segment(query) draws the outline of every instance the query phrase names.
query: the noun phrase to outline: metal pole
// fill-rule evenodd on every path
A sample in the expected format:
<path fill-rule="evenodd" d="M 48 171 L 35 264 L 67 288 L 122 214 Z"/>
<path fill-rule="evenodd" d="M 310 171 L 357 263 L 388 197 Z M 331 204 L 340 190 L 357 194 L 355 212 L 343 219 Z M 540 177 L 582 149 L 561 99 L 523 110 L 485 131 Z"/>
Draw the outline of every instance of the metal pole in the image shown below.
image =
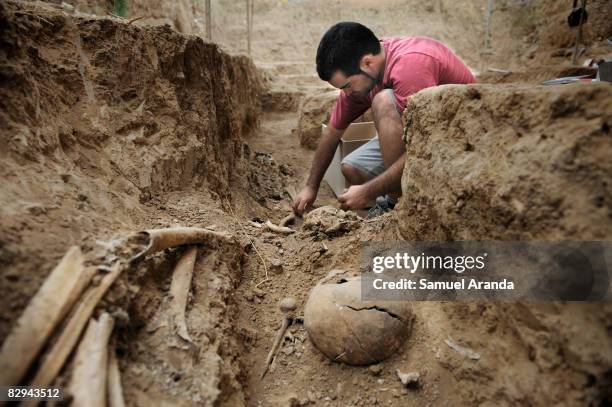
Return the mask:
<path fill-rule="evenodd" d="M 212 41 L 212 37 L 211 6 L 211 0 L 205 0 L 205 4 L 206 26 L 206 37 L 208 41 Z"/>
<path fill-rule="evenodd" d="M 249 56 L 251 53 L 251 43 L 250 16 L 250 0 L 246 0 L 246 21 L 247 41 L 247 52 Z"/>
<path fill-rule="evenodd" d="M 252 35 L 253 25 L 254 7 L 254 1 L 256 0 L 250 0 L 250 20 L 249 25 L 250 35 Z"/>
<path fill-rule="evenodd" d="M 581 41 L 582 33 L 582 28 L 584 17 L 586 10 L 586 0 L 582 0 L 582 13 L 580 13 L 580 18 L 578 30 L 576 35 L 576 39 L 572 60 L 572 64 L 575 65 L 577 64 L 577 61 L 579 49 L 579 45 Z"/>
<path fill-rule="evenodd" d="M 489 51 L 491 47 L 491 24 L 493 9 L 493 4 L 494 0 L 489 0 L 488 3 L 487 13 L 486 20 L 485 43 L 484 45 L 485 51 Z"/>
<path fill-rule="evenodd" d="M 251 55 L 251 40 L 253 23 L 254 5 L 254 0 L 246 0 L 246 8 L 247 30 L 247 47 L 248 55 Z"/>

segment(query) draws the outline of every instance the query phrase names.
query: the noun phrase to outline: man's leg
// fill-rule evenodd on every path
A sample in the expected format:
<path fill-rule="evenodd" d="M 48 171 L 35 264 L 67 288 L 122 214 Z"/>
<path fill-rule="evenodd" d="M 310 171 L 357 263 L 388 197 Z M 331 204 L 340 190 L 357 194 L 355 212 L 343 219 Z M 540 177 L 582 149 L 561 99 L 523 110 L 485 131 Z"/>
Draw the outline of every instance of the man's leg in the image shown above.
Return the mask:
<path fill-rule="evenodd" d="M 369 141 L 352 152 L 343 159 L 341 165 L 341 170 L 343 175 L 351 185 L 361 185 L 384 172 L 385 168 L 382 159 L 378 138 L 374 138 Z"/>
<path fill-rule="evenodd" d="M 405 151 L 405 147 L 402 139 L 403 131 L 403 127 L 400 114 L 397 109 L 395 96 L 392 89 L 386 89 L 375 95 L 372 104 L 372 111 L 376 128 L 377 129 L 384 166 L 387 169 L 400 158 Z"/>
<path fill-rule="evenodd" d="M 373 176 L 362 170 L 348 163 L 341 163 L 341 171 L 344 176 L 348 182 L 352 185 L 360 185 L 370 180 Z"/>
<path fill-rule="evenodd" d="M 372 111 L 380 142 L 380 146 L 384 165 L 386 169 L 390 168 L 405 152 L 405 148 L 402 137 L 403 133 L 403 126 L 400 113 L 397 108 L 395 96 L 392 89 L 386 89 L 375 95 L 372 104 Z M 402 194 L 400 193 L 390 193 L 389 195 L 395 200 Z"/>

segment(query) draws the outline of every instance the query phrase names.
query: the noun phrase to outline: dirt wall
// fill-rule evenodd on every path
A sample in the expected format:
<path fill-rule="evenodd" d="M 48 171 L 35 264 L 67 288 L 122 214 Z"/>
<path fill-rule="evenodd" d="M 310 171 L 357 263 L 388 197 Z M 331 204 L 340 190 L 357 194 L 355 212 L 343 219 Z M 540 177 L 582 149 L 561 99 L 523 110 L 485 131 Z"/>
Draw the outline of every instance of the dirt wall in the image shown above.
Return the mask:
<path fill-rule="evenodd" d="M 154 226 L 165 205 L 151 205 L 159 194 L 194 187 L 200 192 L 203 203 L 231 197 L 231 186 L 246 189 L 247 177 L 244 138 L 256 125 L 259 112 L 260 79 L 252 63 L 245 57 L 231 57 L 197 37 L 184 36 L 167 27 L 140 28 L 119 21 L 89 17 L 76 17 L 69 12 L 49 6 L 9 2 L 0 4 L 0 73 L 0 134 L 3 188 L 0 194 L 2 213 L 0 220 L 2 279 L 0 286 L 0 307 L 4 310 L 0 325 L 0 338 L 4 337 L 11 323 L 70 244 L 90 244 L 119 232 Z"/>
<path fill-rule="evenodd" d="M 612 89 L 607 83 L 551 87 L 518 85 L 451 85 L 425 90 L 412 97 L 404 114 L 407 137 L 407 159 L 402 180 L 403 194 L 396 213 L 400 238 L 412 240 L 609 240 L 612 236 L 612 167 L 609 158 L 612 153 Z M 499 404 L 532 404 L 605 405 L 610 399 L 612 359 L 612 307 L 607 303 L 453 302 L 415 305 L 416 314 L 426 318 L 431 307 L 442 310 L 457 335 L 476 348 L 488 349 L 488 355 L 476 365 L 456 360 L 440 365 L 462 381 L 458 395 L 465 403 L 481 403 L 492 400 Z"/>
<path fill-rule="evenodd" d="M 412 97 L 404 114 L 409 136 L 407 161 L 403 176 L 402 215 L 398 218 L 403 237 L 427 240 L 530 239 L 566 239 L 605 240 L 612 238 L 612 166 L 608 158 L 612 152 L 610 129 L 612 118 L 612 90 L 608 83 L 555 87 L 507 85 L 444 86 L 425 90 Z"/>

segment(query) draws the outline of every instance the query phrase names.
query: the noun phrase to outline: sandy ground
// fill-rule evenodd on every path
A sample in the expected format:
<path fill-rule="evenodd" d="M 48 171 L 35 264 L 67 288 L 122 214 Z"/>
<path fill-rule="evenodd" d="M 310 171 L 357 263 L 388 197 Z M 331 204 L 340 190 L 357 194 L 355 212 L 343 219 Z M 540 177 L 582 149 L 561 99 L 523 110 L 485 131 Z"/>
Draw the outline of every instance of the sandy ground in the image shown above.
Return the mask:
<path fill-rule="evenodd" d="M 435 230 L 436 222 L 408 216 L 412 202 L 402 202 L 404 209 L 373 220 L 362 220 L 345 232 L 328 236 L 320 230 L 305 230 L 298 219 L 295 235 L 283 236 L 254 226 L 253 222 L 278 221 L 289 213 L 290 196 L 301 187 L 314 152 L 300 145 L 299 122 L 306 115 L 318 127 L 302 101 L 329 89 L 313 75 L 314 48 L 323 29 L 338 19 L 362 18 L 382 35 L 426 34 L 447 42 L 478 72 L 491 66 L 523 72 L 526 65 L 561 61 L 550 54 L 568 45 L 540 27 L 506 43 L 508 35 L 527 28 L 512 23 L 521 17 L 511 5 L 496 12 L 505 17 L 494 32 L 494 54 L 481 54 L 483 4 L 476 2 L 404 2 L 389 0 L 374 8 L 364 2 L 256 2 L 253 53 L 258 69 L 245 57 L 228 55 L 214 45 L 176 33 L 169 27 L 146 27 L 147 21 L 128 22 L 78 13 L 95 11 L 95 2 L 72 9 L 26 2 L 0 5 L 2 58 L 2 161 L 0 271 L 0 342 L 6 338 L 26 304 L 71 244 L 79 245 L 88 253 L 96 253 L 114 238 L 142 229 L 176 226 L 198 226 L 231 233 L 236 241 L 220 245 L 204 244 L 199 249 L 187 312 L 187 325 L 194 344 L 182 342 L 166 323 L 172 270 L 183 249 L 170 250 L 137 263 L 115 284 L 97 311 L 109 310 L 117 321 L 112 343 L 118 355 L 128 405 L 527 405 L 604 405 L 610 401 L 612 311 L 598 304 L 501 304 L 482 302 L 450 303 L 428 302 L 413 304 L 414 322 L 410 336 L 399 353 L 375 367 L 353 367 L 330 361 L 312 346 L 301 323 L 293 323 L 267 376 L 260 380 L 264 362 L 281 321 L 278 301 L 289 296 L 295 298 L 301 315 L 310 289 L 332 269 L 357 270 L 362 242 L 428 236 L 484 238 L 528 238 L 529 231 L 551 227 L 555 233 L 538 237 L 572 238 L 569 228 L 576 225 L 580 238 L 610 239 L 610 172 L 604 161 L 609 147 L 609 90 L 579 96 L 571 90 L 552 105 L 563 120 L 559 133 L 575 131 L 602 142 L 585 150 L 584 168 L 568 168 L 567 174 L 578 174 L 595 167 L 600 181 L 586 201 L 567 205 L 566 218 L 551 219 L 546 202 L 531 202 L 540 212 L 535 218 L 492 219 L 488 230 L 477 229 L 492 211 L 476 194 L 463 210 L 475 212 L 468 217 L 444 209 L 458 198 L 452 194 L 429 207 L 450 217 L 442 223 L 453 227 L 451 236 L 428 235 L 425 222 Z M 222 48 L 235 54 L 244 51 L 242 4 L 221 1 L 214 34 Z M 466 102 L 453 127 L 462 130 L 501 118 L 489 115 L 472 96 L 452 93 L 423 118 L 435 122 L 448 108 Z M 513 93 L 546 106 L 553 99 L 530 99 L 529 93 L 489 85 L 482 94 L 519 125 L 525 107 L 505 96 Z M 444 343 L 449 336 L 483 355 L 478 362 L 464 358 Z M 572 122 L 576 110 L 564 103 L 580 96 L 588 99 L 590 119 Z M 397 378 L 396 369 L 422 375 L 418 389 L 406 389 Z M 598 52 L 604 33 L 595 23 L 588 33 L 593 44 L 585 56 Z M 531 122 L 521 127 L 525 140 L 536 140 L 546 131 Z M 323 185 L 316 206 L 336 204 L 330 189 Z M 491 82 L 533 80 L 533 76 L 516 73 L 514 77 L 489 77 Z M 72 372 L 69 363 L 56 382 L 64 385 Z M 425 197 L 424 179 L 408 186 Z M 131 16 L 152 12 L 154 5 L 141 5 Z M 485 111 L 478 124 L 467 119 L 478 109 Z M 541 79 L 560 71 L 545 67 L 538 74 Z M 549 150 L 543 147 L 526 161 L 532 163 Z M 170 17 L 173 26 L 188 31 L 185 23 Z M 570 177 L 559 181 L 560 188 L 577 183 Z M 418 153 L 426 156 L 428 144 L 416 144 Z M 439 134 L 434 124 L 424 129 Z M 535 112 L 534 123 L 545 114 Z"/>

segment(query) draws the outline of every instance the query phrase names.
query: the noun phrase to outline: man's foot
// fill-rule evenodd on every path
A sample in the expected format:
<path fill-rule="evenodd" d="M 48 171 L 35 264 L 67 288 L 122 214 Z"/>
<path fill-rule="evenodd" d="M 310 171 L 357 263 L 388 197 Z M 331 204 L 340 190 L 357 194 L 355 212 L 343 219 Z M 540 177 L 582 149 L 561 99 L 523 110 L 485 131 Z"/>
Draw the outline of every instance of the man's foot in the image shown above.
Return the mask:
<path fill-rule="evenodd" d="M 374 218 L 383 214 L 393 209 L 396 203 L 394 199 L 388 195 L 384 196 L 379 196 L 376 200 L 375 206 L 370 209 L 367 216 L 369 218 Z"/>

